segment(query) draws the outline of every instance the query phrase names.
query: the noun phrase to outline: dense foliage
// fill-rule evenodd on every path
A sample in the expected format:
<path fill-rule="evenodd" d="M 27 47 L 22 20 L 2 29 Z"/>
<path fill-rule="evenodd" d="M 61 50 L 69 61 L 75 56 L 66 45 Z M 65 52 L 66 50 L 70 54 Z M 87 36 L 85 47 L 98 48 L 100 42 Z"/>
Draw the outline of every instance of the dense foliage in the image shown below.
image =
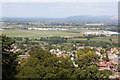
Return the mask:
<path fill-rule="evenodd" d="M 16 53 L 11 52 L 9 51 L 13 48 L 10 46 L 16 42 L 13 40 L 12 40 L 4 35 L 2 35 L 2 79 L 8 80 L 6 79 L 10 78 L 14 78 L 16 73 L 16 69 L 17 63 L 15 60 L 16 60 L 18 54 Z"/>
<path fill-rule="evenodd" d="M 70 78 L 74 78 L 73 73 L 71 72 L 73 72 L 75 68 L 72 63 L 72 61 L 68 58 L 64 58 L 66 59 L 62 58 L 64 57 L 58 58 L 54 55 L 49 53 L 48 51 L 44 50 L 39 47 L 34 47 L 34 49 L 30 52 L 31 56 L 23 61 L 23 63 L 20 63 L 22 64 L 18 66 L 18 72 L 19 72 L 17 76 L 17 78 L 39 78 L 44 79 L 48 78 L 53 79 L 59 79 Z"/>
<path fill-rule="evenodd" d="M 112 73 L 106 70 L 100 71 L 98 65 L 99 64 L 98 61 L 99 63 L 98 57 L 99 56 L 95 53 L 89 48 L 84 48 L 86 49 L 81 49 L 78 53 L 78 58 L 74 61 L 78 64 L 78 68 L 75 70 L 75 74 L 78 79 L 82 78 L 85 79 L 97 79 L 108 78 L 111 73 L 112 75 Z"/>
<path fill-rule="evenodd" d="M 95 54 L 92 50 L 88 48 L 80 50 L 80 52 L 78 52 L 78 56 L 76 60 L 75 61 L 77 65 L 78 63 L 78 67 L 75 67 L 72 62 L 69 58 L 65 58 L 61 57 L 59 58 L 54 55 L 55 54 L 50 54 L 48 51 L 44 50 L 39 47 L 35 46 L 37 47 L 32 48 L 30 54 L 32 55 L 26 59 L 25 58 L 22 64 L 17 67 L 19 73 L 18 74 L 16 77 L 19 78 L 32 78 L 49 79 L 77 79 L 75 80 L 84 79 L 95 79 L 108 78 L 110 74 L 112 74 L 111 72 L 104 70 L 105 71 L 100 71 L 98 66 L 97 65 L 98 61 L 98 57 L 97 54 Z"/>

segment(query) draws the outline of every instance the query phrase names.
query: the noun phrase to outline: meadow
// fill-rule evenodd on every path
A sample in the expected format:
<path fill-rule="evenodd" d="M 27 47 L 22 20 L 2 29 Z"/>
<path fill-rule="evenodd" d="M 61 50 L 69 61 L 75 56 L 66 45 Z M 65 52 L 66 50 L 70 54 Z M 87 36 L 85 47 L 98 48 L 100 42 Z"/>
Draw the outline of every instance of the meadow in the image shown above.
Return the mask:
<path fill-rule="evenodd" d="M 31 39 L 33 38 L 33 39 L 42 37 L 46 37 L 59 36 L 63 37 L 68 36 L 74 36 L 72 37 L 79 36 L 83 36 L 83 33 L 81 32 L 92 31 L 102 31 L 100 30 L 93 30 L 79 29 L 75 29 L 61 30 L 46 30 L 48 31 L 44 30 L 32 30 L 18 29 L 10 29 L 8 30 L 4 30 L 3 29 L 2 34 L 4 34 L 10 37 L 27 37 Z M 111 42 L 110 39 L 112 39 L 112 43 L 113 42 L 117 43 L 118 41 L 118 37 L 116 36 L 108 36 L 106 37 L 99 37 L 91 38 L 90 41 L 99 41 L 97 42 L 102 41 L 107 42 Z M 85 38 L 74 38 L 71 40 L 88 40 Z"/>
<path fill-rule="evenodd" d="M 35 38 L 44 37 L 57 36 L 80 36 L 84 35 L 80 32 L 83 31 L 92 31 L 90 30 L 76 29 L 71 29 L 63 31 L 64 30 L 46 30 L 48 31 L 44 30 L 27 30 L 23 29 L 25 30 L 21 29 L 10 29 L 8 30 L 4 30 L 3 29 L 2 34 L 4 34 L 10 37 L 24 37 Z"/>

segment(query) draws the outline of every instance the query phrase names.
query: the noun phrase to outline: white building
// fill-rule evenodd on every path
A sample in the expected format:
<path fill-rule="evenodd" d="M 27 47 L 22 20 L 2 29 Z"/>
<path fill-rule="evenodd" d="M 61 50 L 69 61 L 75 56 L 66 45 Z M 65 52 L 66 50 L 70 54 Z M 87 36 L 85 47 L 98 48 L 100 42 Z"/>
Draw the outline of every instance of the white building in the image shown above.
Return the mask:
<path fill-rule="evenodd" d="M 108 31 L 102 31 L 101 34 L 110 35 L 114 34 L 118 34 L 118 32 Z"/>
<path fill-rule="evenodd" d="M 100 32 L 84 32 L 84 34 L 91 34 L 102 35 L 100 34 L 109 35 L 113 35 L 113 34 L 117 35 L 118 33 L 119 32 L 107 31 L 102 31 Z"/>
<path fill-rule="evenodd" d="M 4 30 L 5 29 L 1 29 L 0 27 L 0 31 Z"/>

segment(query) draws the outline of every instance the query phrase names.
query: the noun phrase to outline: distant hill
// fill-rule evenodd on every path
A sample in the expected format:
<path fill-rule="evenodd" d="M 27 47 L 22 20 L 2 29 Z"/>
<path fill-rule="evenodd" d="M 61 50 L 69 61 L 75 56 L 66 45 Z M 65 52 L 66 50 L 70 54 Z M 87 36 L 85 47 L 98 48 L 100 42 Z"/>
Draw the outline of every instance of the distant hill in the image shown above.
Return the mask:
<path fill-rule="evenodd" d="M 114 22 L 117 22 L 118 20 L 117 16 L 102 16 L 96 15 L 98 16 L 94 15 L 84 15 L 82 16 L 72 16 L 65 18 L 3 18 L 4 21 L 47 21 L 51 22 L 55 21 L 68 22 L 112 22 L 110 21 Z"/>
<path fill-rule="evenodd" d="M 89 16 L 75 16 L 67 17 L 66 19 L 70 20 L 79 21 L 113 21 L 111 20 L 115 21 L 114 20 L 116 21 L 117 20 L 117 16 L 91 16 L 87 15 Z"/>

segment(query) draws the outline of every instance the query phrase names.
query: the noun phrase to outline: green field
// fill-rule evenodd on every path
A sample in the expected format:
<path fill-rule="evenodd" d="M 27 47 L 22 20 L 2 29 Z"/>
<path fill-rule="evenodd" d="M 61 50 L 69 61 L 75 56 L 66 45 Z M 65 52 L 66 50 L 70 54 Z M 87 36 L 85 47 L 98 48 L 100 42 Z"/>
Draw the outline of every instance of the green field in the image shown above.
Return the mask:
<path fill-rule="evenodd" d="M 32 38 L 48 37 L 57 36 L 63 36 L 61 37 L 66 36 L 82 36 L 84 35 L 80 32 L 87 31 L 99 31 L 97 30 L 91 30 L 77 29 L 72 29 L 63 31 L 57 30 L 53 30 L 55 31 L 50 30 L 46 31 L 47 30 L 43 31 L 45 30 L 18 30 L 12 29 L 10 30 L 6 30 L 2 31 L 2 34 L 4 34 L 10 37 L 27 37 L 31 39 Z M 100 37 L 96 38 L 98 37 L 94 38 L 91 38 L 90 41 L 98 41 L 111 42 L 109 39 L 111 38 L 113 42 L 117 42 L 116 43 L 118 42 L 118 37 L 116 36 L 108 36 L 106 37 Z M 74 38 L 71 40 L 88 40 L 85 38 Z"/>
<path fill-rule="evenodd" d="M 42 30 L 16 30 L 12 29 L 10 30 L 6 30 L 2 31 L 2 34 L 4 34 L 10 37 L 25 37 L 34 38 L 45 37 L 58 36 L 82 36 L 83 34 L 79 32 L 83 31 L 87 31 L 85 30 L 80 29 L 74 30 L 75 29 L 71 30 L 64 30 L 66 31 L 54 30 L 55 31 L 50 30 L 46 31 Z"/>
<path fill-rule="evenodd" d="M 111 38 L 112 40 L 112 42 L 118 43 L 118 37 L 117 36 L 113 36 L 113 37 L 105 37 L 93 38 L 89 40 L 92 41 L 99 41 L 97 42 L 102 41 L 107 42 L 111 42 L 109 39 Z"/>
<path fill-rule="evenodd" d="M 113 37 L 102 37 L 94 38 L 90 38 L 89 42 L 90 41 L 94 41 L 101 42 L 99 41 L 107 42 L 111 42 L 109 43 L 113 42 L 118 43 L 118 37 L 117 36 L 113 36 Z M 87 40 L 87 38 L 74 38 L 71 40 Z M 112 40 L 113 41 L 108 40 L 111 38 Z"/>
<path fill-rule="evenodd" d="M 22 31 L 16 30 L 5 30 L 1 32 L 3 33 L 1 34 L 4 34 L 10 37 L 24 37 L 26 35 L 33 35 L 33 33 L 29 32 Z"/>
<path fill-rule="evenodd" d="M 87 38 L 74 38 L 71 40 L 87 40 Z"/>

